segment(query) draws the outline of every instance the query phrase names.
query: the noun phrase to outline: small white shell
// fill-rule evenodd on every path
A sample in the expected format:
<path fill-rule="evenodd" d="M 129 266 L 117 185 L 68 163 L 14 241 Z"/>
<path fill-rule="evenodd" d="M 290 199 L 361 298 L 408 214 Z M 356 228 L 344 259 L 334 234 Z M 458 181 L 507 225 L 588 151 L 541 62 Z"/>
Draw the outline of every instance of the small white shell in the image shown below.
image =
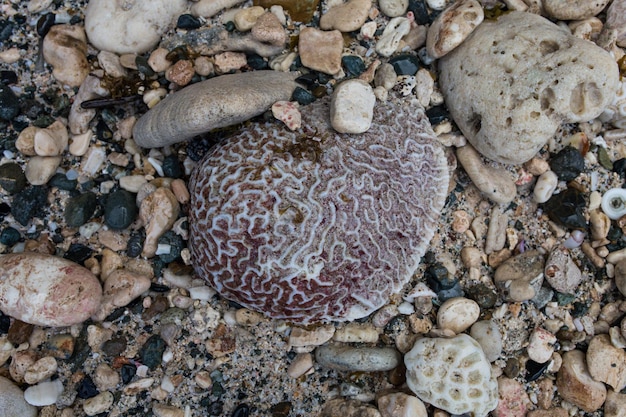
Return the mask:
<path fill-rule="evenodd" d="M 603 195 L 601 203 L 601 207 L 604 212 L 610 219 L 614 220 L 618 219 L 626 214 L 626 189 L 618 188 L 614 188 L 609 190 Z"/>

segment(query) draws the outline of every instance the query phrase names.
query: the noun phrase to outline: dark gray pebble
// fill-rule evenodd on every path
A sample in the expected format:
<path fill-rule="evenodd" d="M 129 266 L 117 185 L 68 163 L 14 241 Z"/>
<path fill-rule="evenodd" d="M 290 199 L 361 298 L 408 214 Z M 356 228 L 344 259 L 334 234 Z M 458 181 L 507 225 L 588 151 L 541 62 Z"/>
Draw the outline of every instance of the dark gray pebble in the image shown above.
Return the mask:
<path fill-rule="evenodd" d="M 0 243 L 6 246 L 10 247 L 19 242 L 21 236 L 19 231 L 14 228 L 9 226 L 3 229 L 0 233 Z"/>
<path fill-rule="evenodd" d="M 109 195 L 105 203 L 104 214 L 105 223 L 112 229 L 125 229 L 136 219 L 138 210 L 137 208 L 135 195 L 125 190 L 117 190 Z"/>
<path fill-rule="evenodd" d="M 156 369 L 160 365 L 162 361 L 162 355 L 166 348 L 165 341 L 158 335 L 152 335 L 144 344 L 140 350 L 139 354 L 141 363 L 147 366 L 152 370 Z"/>
<path fill-rule="evenodd" d="M 550 169 L 557 174 L 560 181 L 570 181 L 576 178 L 584 169 L 585 163 L 584 158 L 580 152 L 575 148 L 570 146 L 567 146 L 550 159 Z"/>
<path fill-rule="evenodd" d="M 26 186 L 27 182 L 26 177 L 22 169 L 18 164 L 13 162 L 11 162 L 0 165 L 0 186 L 6 191 L 10 194 L 14 194 L 23 190 Z"/>
<path fill-rule="evenodd" d="M 4 84 L 0 84 L 0 120 L 9 121 L 13 119 L 19 114 L 20 110 L 19 99 L 11 89 L 11 88 Z"/>
<path fill-rule="evenodd" d="M 44 186 L 30 186 L 19 192 L 15 196 L 11 208 L 11 212 L 16 221 L 18 221 L 21 225 L 26 226 L 32 218 L 42 214 L 43 210 L 47 203 L 47 188 Z"/>
<path fill-rule="evenodd" d="M 89 221 L 95 212 L 97 205 L 97 196 L 92 192 L 86 192 L 78 196 L 68 199 L 65 209 L 64 214 L 66 222 L 69 227 L 79 227 Z"/>

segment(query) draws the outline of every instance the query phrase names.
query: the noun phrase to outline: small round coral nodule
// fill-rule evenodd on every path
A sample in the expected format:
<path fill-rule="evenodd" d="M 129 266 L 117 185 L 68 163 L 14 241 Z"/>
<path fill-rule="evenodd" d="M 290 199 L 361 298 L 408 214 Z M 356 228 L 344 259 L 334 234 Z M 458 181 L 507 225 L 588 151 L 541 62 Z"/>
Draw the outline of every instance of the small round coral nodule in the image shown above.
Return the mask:
<path fill-rule="evenodd" d="M 391 100 L 377 105 L 371 129 L 362 134 L 338 134 L 329 125 L 329 100 L 320 100 L 302 109 L 303 128 L 294 133 L 276 122 L 252 123 L 235 136 L 224 140 L 213 148 L 199 164 L 191 178 L 190 249 L 195 270 L 226 298 L 272 317 L 303 323 L 352 320 L 366 316 L 387 303 L 390 295 L 398 291 L 409 281 L 432 238 L 446 197 L 449 177 L 446 158 L 421 107 L 415 103 L 400 104 Z"/>

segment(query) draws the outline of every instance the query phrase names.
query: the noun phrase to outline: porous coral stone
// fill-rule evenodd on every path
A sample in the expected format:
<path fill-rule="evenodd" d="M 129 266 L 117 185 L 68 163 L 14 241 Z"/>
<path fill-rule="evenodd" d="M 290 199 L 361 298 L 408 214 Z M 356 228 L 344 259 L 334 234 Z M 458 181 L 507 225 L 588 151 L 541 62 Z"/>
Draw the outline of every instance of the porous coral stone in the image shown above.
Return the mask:
<path fill-rule="evenodd" d="M 364 134 L 337 134 L 329 125 L 329 101 L 322 100 L 302 109 L 303 129 L 293 132 L 277 122 L 254 123 L 212 148 L 195 170 L 190 183 L 192 197 L 190 209 L 190 246 L 194 267 L 221 295 L 250 309 L 261 311 L 271 317 L 304 323 L 334 320 L 343 321 L 364 317 L 385 304 L 391 294 L 399 290 L 410 279 L 435 232 L 437 221 L 445 200 L 448 183 L 447 162 L 422 109 L 415 103 L 377 103 L 371 128 Z"/>

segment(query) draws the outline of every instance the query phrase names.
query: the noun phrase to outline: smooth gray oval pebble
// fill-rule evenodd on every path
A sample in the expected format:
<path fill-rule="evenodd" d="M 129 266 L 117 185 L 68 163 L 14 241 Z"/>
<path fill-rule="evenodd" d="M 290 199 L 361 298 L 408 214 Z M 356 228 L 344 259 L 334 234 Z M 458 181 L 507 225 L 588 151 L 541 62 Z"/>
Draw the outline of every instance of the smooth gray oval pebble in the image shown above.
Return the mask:
<path fill-rule="evenodd" d="M 365 372 L 382 371 L 392 370 L 400 364 L 401 356 L 399 352 L 392 348 L 362 347 L 356 347 L 341 345 L 325 345 L 317 348 L 315 354 L 316 360 L 322 367 L 335 369 L 342 371 L 361 371 Z"/>

